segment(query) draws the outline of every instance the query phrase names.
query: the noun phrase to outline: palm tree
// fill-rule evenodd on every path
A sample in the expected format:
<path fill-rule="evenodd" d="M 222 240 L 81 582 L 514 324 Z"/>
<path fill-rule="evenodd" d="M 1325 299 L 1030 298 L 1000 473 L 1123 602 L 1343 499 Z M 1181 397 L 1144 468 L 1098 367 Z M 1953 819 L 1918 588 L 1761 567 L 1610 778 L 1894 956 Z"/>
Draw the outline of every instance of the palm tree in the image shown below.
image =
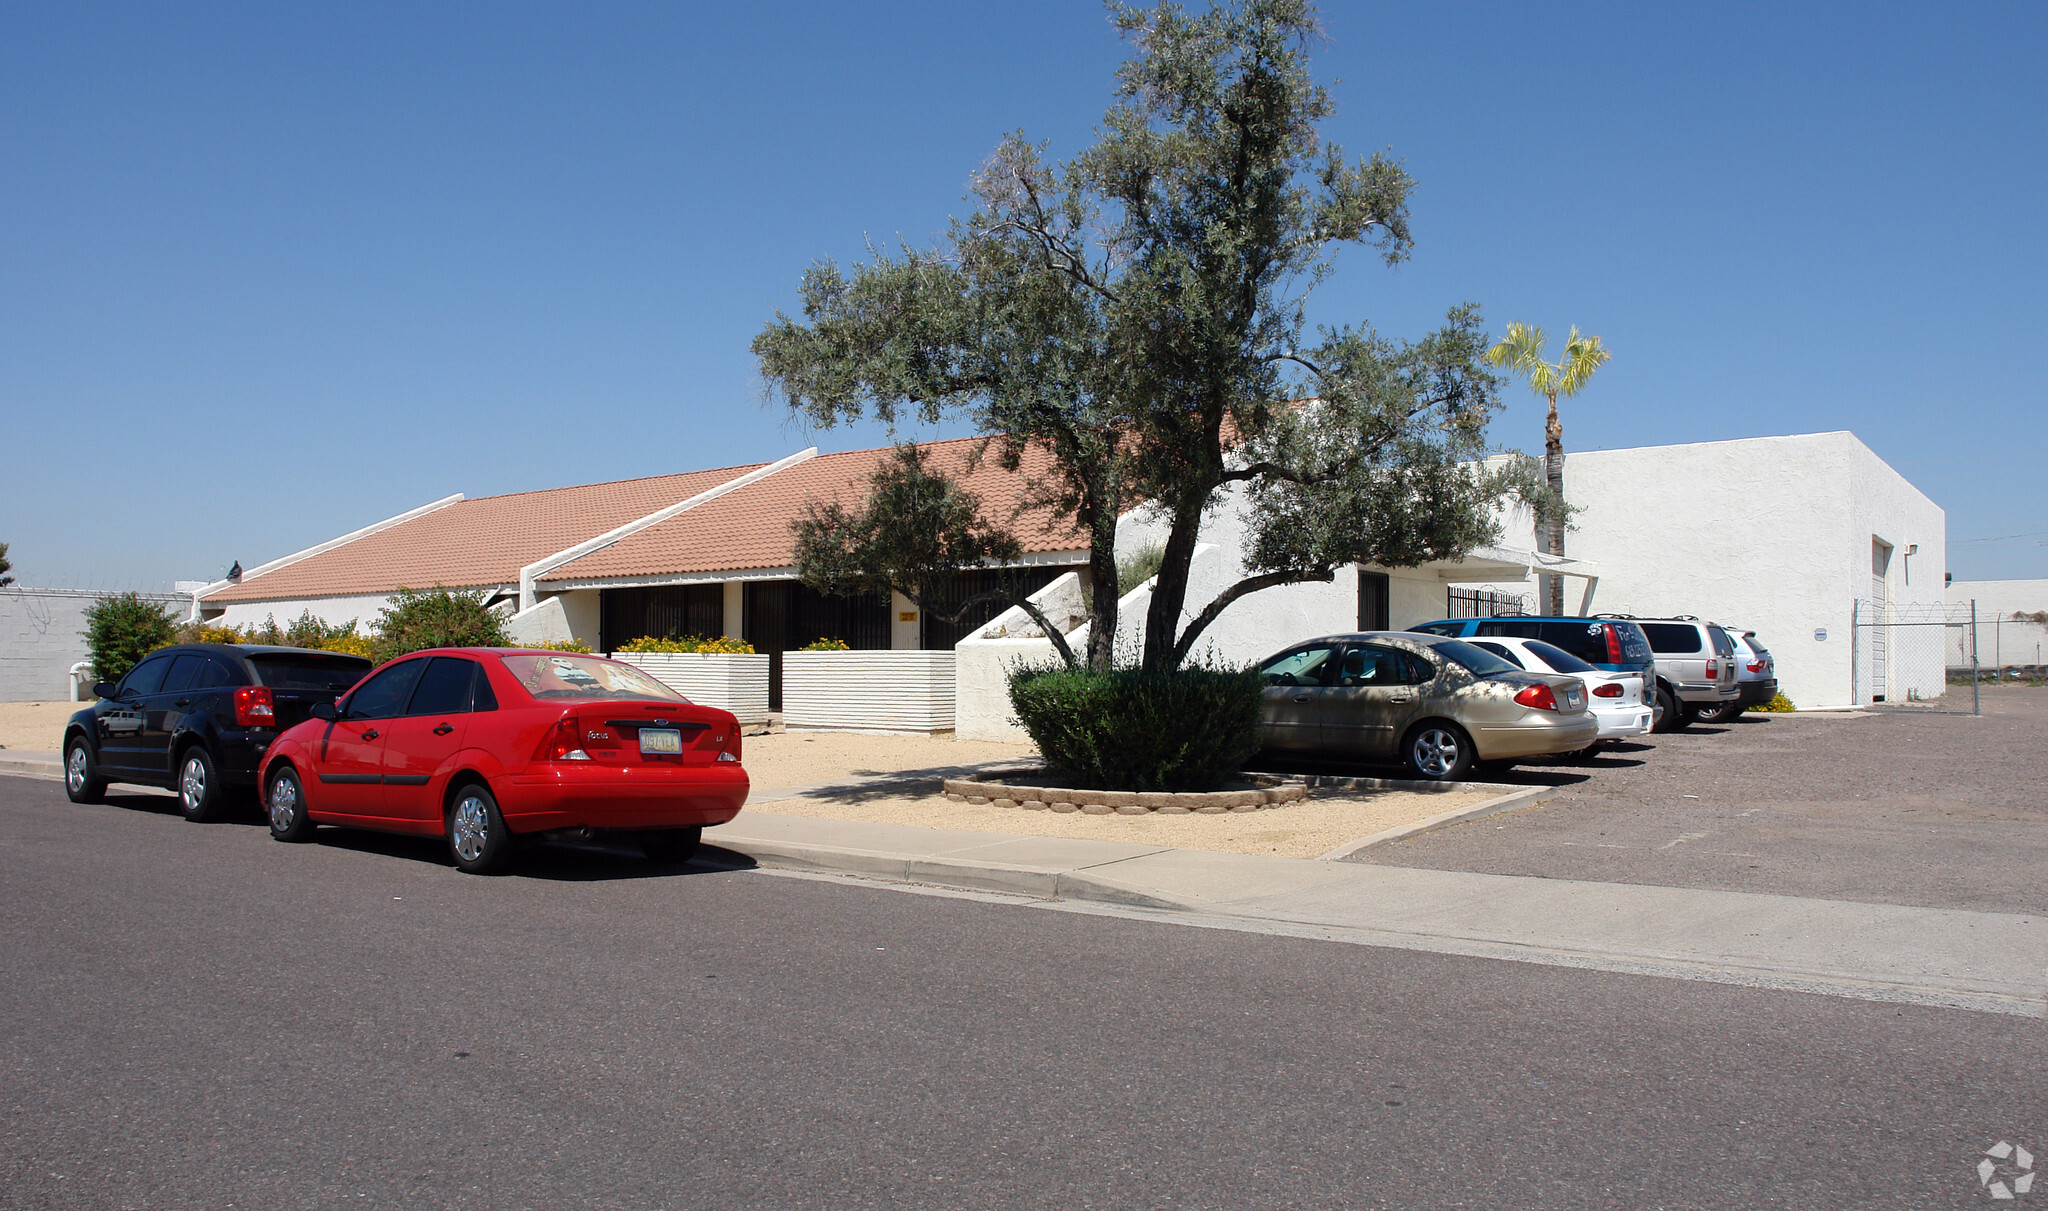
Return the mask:
<path fill-rule="evenodd" d="M 1539 520 L 1547 536 L 1549 554 L 1563 555 L 1566 514 L 1564 510 L 1562 428 L 1557 399 L 1574 397 L 1586 384 L 1596 370 L 1610 360 L 1610 352 L 1602 346 L 1600 336 L 1582 336 L 1573 325 L 1562 357 L 1556 364 L 1543 360 L 1547 337 L 1541 328 L 1511 321 L 1505 339 L 1488 350 L 1485 361 L 1526 379 L 1533 393 L 1548 398 L 1546 426 L 1545 471 L 1551 506 Z M 1564 613 L 1562 576 L 1548 575 L 1548 612 L 1555 617 Z"/>

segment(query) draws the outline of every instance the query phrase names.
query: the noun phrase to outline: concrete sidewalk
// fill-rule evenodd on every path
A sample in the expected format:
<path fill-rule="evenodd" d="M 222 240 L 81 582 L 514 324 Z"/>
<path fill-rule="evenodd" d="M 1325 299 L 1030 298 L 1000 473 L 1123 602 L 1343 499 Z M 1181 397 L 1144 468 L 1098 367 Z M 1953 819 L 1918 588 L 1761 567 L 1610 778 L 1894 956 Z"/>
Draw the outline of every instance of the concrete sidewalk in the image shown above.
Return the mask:
<path fill-rule="evenodd" d="M 1245 928 L 1420 950 L 2048 1017 L 2048 918 L 1691 889 L 1436 871 L 775 815 L 750 811 L 705 835 L 706 842 L 748 855 L 764 866 L 859 876 L 960 889 L 1009 893 L 1191 923 Z"/>

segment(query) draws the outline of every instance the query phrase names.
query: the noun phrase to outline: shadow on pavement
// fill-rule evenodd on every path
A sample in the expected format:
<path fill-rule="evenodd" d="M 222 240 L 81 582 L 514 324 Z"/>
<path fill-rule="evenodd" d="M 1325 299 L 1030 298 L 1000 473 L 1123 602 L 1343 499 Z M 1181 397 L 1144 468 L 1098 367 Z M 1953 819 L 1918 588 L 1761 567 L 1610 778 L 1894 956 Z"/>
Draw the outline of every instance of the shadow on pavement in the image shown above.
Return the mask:
<path fill-rule="evenodd" d="M 648 860 L 635 845 L 623 841 L 537 843 L 520 851 L 503 874 L 508 877 L 575 882 L 592 882 L 723 873 L 755 867 L 752 857 L 712 845 L 702 845 L 688 863 L 659 863 Z M 444 839 L 323 826 L 317 834 L 318 845 L 450 868 L 454 867 Z"/>

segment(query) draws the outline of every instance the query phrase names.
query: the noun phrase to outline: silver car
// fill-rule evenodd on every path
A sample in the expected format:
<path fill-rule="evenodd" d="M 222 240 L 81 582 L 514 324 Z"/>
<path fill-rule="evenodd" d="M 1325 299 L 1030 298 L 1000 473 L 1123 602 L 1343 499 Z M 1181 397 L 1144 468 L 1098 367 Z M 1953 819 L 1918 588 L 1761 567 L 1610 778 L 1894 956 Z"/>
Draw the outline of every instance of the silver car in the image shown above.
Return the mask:
<path fill-rule="evenodd" d="M 1261 744 L 1270 753 L 1369 761 L 1400 760 L 1423 779 L 1445 781 L 1464 779 L 1477 763 L 1498 763 L 1583 749 L 1595 740 L 1600 726 L 1588 709 L 1587 685 L 1577 676 L 1529 673 L 1463 640 L 1410 632 L 1364 632 L 1324 637 L 1298 644 L 1263 662 Z"/>
<path fill-rule="evenodd" d="M 1665 732 L 1698 720 L 1702 712 L 1737 703 L 1739 693 L 1735 642 L 1719 625 L 1688 616 L 1665 619 L 1634 619 L 1648 637 L 1655 659 L 1659 695 L 1664 710 L 1657 729 Z"/>

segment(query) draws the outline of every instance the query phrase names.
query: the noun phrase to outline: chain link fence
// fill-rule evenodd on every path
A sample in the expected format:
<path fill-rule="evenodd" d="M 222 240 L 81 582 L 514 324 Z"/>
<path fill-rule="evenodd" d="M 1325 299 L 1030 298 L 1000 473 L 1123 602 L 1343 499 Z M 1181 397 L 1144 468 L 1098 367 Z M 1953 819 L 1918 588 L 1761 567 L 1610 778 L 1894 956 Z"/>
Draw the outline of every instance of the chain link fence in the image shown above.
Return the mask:
<path fill-rule="evenodd" d="M 1941 697 L 1951 686 L 1971 687 L 1970 706 L 1972 714 L 1981 712 L 1975 689 L 1979 679 L 1980 627 L 1973 604 L 1899 604 L 1858 599 L 1852 617 L 1852 701 L 1862 706 L 1930 701 Z"/>

